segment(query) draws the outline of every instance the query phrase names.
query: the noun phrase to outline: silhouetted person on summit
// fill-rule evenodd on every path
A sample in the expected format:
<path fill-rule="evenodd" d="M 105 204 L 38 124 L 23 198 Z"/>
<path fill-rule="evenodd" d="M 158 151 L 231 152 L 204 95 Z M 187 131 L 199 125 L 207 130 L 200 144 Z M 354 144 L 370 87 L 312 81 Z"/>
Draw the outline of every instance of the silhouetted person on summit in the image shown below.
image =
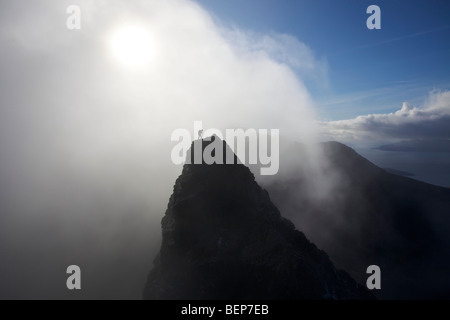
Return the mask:
<path fill-rule="evenodd" d="M 203 129 L 200 129 L 198 132 L 198 139 L 202 139 L 203 131 Z"/>

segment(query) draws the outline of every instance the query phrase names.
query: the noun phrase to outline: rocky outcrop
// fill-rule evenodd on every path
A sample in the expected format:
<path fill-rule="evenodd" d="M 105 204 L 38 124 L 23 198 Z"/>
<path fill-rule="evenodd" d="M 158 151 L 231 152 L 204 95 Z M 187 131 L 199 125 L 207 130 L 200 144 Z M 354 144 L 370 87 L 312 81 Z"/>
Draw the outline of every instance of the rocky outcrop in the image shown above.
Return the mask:
<path fill-rule="evenodd" d="M 336 269 L 326 254 L 309 241 L 291 222 L 283 218 L 270 199 L 269 194 L 256 183 L 253 175 L 247 167 L 241 164 L 185 164 L 182 173 L 177 180 L 165 214 L 162 220 L 162 244 L 151 271 L 144 292 L 144 299 L 370 299 L 374 296 L 355 281 L 345 272 Z M 202 140 L 194 142 L 202 144 L 202 150 L 208 143 Z M 222 141 L 225 150 L 229 147 Z"/>

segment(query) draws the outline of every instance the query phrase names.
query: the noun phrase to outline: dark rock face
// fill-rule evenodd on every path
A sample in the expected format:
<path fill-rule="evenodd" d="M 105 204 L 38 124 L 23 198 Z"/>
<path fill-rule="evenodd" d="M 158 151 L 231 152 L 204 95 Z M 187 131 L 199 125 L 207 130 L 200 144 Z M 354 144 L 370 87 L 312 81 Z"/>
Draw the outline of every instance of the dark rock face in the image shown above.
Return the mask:
<path fill-rule="evenodd" d="M 256 183 L 253 175 L 247 167 L 241 164 L 218 165 L 194 164 L 186 164 L 174 187 L 174 191 L 169 201 L 168 208 L 162 221 L 162 244 L 144 291 L 144 299 L 372 299 L 373 295 L 354 281 L 345 271 L 336 270 L 325 252 L 321 251 L 305 237 L 303 233 L 297 231 L 291 222 L 283 218 L 271 201 L 267 192 Z M 194 143 L 203 143 L 203 149 L 207 142 L 198 141 Z"/>

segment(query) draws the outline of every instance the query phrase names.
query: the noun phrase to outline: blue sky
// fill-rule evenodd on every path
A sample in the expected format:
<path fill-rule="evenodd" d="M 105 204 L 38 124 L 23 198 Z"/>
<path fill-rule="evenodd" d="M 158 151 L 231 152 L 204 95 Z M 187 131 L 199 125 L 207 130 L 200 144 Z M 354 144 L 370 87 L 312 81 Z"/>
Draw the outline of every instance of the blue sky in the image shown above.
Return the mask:
<path fill-rule="evenodd" d="M 224 24 L 267 34 L 273 32 L 292 35 L 312 49 L 316 57 L 327 62 L 327 81 L 325 85 L 306 81 L 307 86 L 316 103 L 319 116 L 322 120 L 341 120 L 372 113 L 388 113 L 399 109 L 404 101 L 421 106 L 431 90 L 450 90 L 450 1 L 409 1 L 321 0 L 313 1 L 291 0 L 249 0 L 243 1 L 231 0 L 225 1 L 195 0 L 203 7 Z M 370 4 L 377 4 L 381 10 L 381 30 L 368 30 L 365 22 L 369 16 L 365 11 Z"/>
<path fill-rule="evenodd" d="M 304 83 L 313 99 L 316 113 L 325 133 L 324 139 L 340 141 L 352 147 L 380 167 L 408 171 L 414 178 L 438 185 L 450 186 L 450 154 L 447 147 L 450 133 L 450 1 L 362 0 L 265 0 L 225 1 L 195 0 L 221 24 L 228 28 L 234 27 L 265 35 L 287 34 L 292 36 L 311 50 L 315 65 L 325 70 L 324 76 L 309 78 L 294 68 L 293 69 Z M 369 30 L 366 26 L 368 5 L 379 5 L 381 12 L 381 30 Z M 301 58 L 308 57 L 301 49 L 298 54 Z M 433 146 L 433 151 L 423 149 L 423 145 Z M 403 144 L 412 147 L 408 152 L 404 152 Z M 379 146 L 389 145 L 389 152 Z"/>

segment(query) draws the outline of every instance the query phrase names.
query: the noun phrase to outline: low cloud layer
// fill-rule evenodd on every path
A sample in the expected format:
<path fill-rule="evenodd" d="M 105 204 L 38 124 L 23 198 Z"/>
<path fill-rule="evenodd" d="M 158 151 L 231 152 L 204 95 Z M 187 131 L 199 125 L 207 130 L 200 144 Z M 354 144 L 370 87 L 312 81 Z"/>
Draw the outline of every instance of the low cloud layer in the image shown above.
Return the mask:
<path fill-rule="evenodd" d="M 405 102 L 399 111 L 387 114 L 374 114 L 358 117 L 353 119 L 336 121 L 324 122 L 321 123 L 322 132 L 325 139 L 337 140 L 358 145 L 359 144 L 373 144 L 391 142 L 406 139 L 450 139 L 450 91 L 431 93 L 428 99 L 424 105 L 420 107 L 412 106 Z"/>

